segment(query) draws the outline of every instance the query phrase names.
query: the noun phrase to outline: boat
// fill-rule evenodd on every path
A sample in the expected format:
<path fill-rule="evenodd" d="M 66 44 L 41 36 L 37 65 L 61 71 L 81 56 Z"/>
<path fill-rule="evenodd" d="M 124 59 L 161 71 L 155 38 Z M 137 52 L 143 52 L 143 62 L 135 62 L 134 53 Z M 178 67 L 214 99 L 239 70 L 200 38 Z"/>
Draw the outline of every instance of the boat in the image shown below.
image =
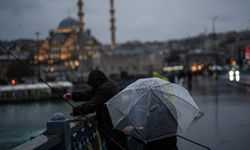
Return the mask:
<path fill-rule="evenodd" d="M 65 92 L 74 90 L 73 89 L 73 85 L 71 82 L 67 81 L 60 81 L 56 82 L 47 82 L 47 84 L 43 83 L 26 84 L 8 85 L 4 86 L 0 86 L 0 102 L 28 101 L 32 101 L 45 100 L 58 99 L 62 97 L 59 97 L 65 93 Z"/>

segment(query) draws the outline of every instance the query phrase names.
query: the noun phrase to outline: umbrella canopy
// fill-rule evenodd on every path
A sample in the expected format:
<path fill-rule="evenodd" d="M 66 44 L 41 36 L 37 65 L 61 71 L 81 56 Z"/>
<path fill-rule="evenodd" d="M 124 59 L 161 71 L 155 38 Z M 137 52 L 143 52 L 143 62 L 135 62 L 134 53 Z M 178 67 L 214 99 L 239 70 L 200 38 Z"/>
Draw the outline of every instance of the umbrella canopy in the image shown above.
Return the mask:
<path fill-rule="evenodd" d="M 176 135 L 178 127 L 184 132 L 199 112 L 199 108 L 198 107 L 186 89 L 179 85 L 171 83 L 167 81 L 157 78 L 146 78 L 144 79 L 140 79 L 135 82 L 131 84 L 108 101 L 106 104 L 108 108 L 114 127 L 115 128 L 145 142 L 148 142 L 166 137 Z"/>

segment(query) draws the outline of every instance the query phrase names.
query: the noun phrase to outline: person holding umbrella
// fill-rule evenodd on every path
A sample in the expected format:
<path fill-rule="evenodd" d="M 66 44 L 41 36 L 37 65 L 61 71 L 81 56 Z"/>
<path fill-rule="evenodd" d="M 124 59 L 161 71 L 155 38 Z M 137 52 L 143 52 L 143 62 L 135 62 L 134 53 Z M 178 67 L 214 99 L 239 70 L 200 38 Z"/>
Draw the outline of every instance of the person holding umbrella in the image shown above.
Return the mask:
<path fill-rule="evenodd" d="M 179 85 L 168 82 L 159 78 L 144 78 L 136 81 L 128 86 L 108 101 L 106 103 L 114 128 L 123 132 L 143 142 L 145 150 L 151 150 L 155 149 L 160 150 L 177 150 L 176 141 L 176 136 L 180 137 L 177 133 L 177 131 L 185 131 L 199 113 L 199 109 L 198 107 L 189 93 L 186 89 Z"/>
<path fill-rule="evenodd" d="M 146 143 L 144 147 L 145 150 L 156 150 L 154 149 L 161 150 L 178 150 L 177 145 L 177 136 L 176 138 L 178 124 L 177 123 L 171 112 L 167 109 L 167 111 L 164 109 L 166 109 L 164 105 L 158 105 L 158 109 L 159 113 L 162 113 L 162 115 L 168 116 L 168 120 L 169 120 L 167 125 L 166 125 L 169 130 L 169 132 L 167 136 L 160 139 L 159 139 Z M 149 116 L 149 118 L 153 120 L 149 122 L 152 122 L 152 128 L 157 127 L 157 118 L 159 118 L 159 114 L 154 113 L 148 114 L 154 116 Z M 153 130 L 155 130 L 154 128 Z M 155 132 L 157 132 L 156 130 Z M 176 111 L 175 112 L 176 114 Z"/>
<path fill-rule="evenodd" d="M 168 116 L 168 124 L 164 126 L 169 129 L 168 130 L 168 135 L 164 138 L 158 139 L 145 143 L 139 139 L 131 137 L 133 138 L 130 141 L 129 146 L 134 150 L 178 150 L 177 145 L 177 136 L 176 138 L 178 124 L 177 123 L 175 119 L 169 110 L 167 108 L 167 112 L 165 109 L 166 109 L 164 105 L 156 105 L 154 109 L 157 109 L 158 113 L 149 113 L 148 116 L 148 122 L 152 122 L 150 124 L 151 128 L 150 130 L 155 133 L 152 134 L 161 134 L 157 132 L 158 123 L 159 123 L 157 120 L 162 117 L 158 116 L 161 115 Z M 141 132 L 145 132 L 144 125 L 144 121 L 141 121 L 141 117 L 142 119 L 143 117 L 142 109 L 138 108 L 131 112 L 134 114 L 129 114 L 135 116 L 131 119 L 131 122 L 135 122 L 133 123 L 139 126 L 136 127 L 131 124 L 123 129 L 122 131 L 128 135 L 134 134 L 131 132 L 136 132 L 134 133 L 135 135 L 138 129 Z M 176 111 L 174 110 L 175 115 L 176 115 Z"/>
<path fill-rule="evenodd" d="M 96 112 L 96 117 L 99 129 L 100 129 L 101 136 L 105 138 L 107 147 L 108 150 L 114 150 L 127 149 L 127 139 L 125 135 L 121 132 L 113 129 L 113 127 L 109 113 L 105 104 L 107 101 L 119 92 L 118 89 L 117 85 L 112 81 L 106 77 L 106 76 L 102 71 L 98 70 L 95 70 L 91 71 L 88 77 L 87 84 L 91 86 L 93 88 L 90 90 L 88 90 L 82 93 L 77 92 L 69 93 L 64 94 L 64 99 L 69 100 L 80 101 L 84 101 L 86 102 L 74 108 L 73 109 L 72 115 L 74 116 L 90 114 L 91 113 Z"/>

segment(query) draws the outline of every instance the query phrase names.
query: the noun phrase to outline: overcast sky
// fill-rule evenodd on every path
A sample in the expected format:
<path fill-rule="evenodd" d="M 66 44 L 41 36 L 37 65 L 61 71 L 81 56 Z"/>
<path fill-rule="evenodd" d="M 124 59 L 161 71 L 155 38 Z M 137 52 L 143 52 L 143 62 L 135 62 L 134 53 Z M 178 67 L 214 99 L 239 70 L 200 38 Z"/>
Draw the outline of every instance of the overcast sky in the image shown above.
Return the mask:
<path fill-rule="evenodd" d="M 218 16 L 218 20 L 216 20 L 216 32 L 222 32 L 236 30 L 236 31 L 245 30 L 250 26 L 250 0 L 115 0 L 116 18 L 116 25 L 117 29 L 116 36 L 119 43 L 133 40 L 150 41 L 158 40 L 163 41 L 171 39 L 182 38 L 197 35 L 207 30 L 209 34 L 212 30 L 212 19 L 214 16 Z M 49 30 L 57 28 L 60 21 L 70 15 L 75 18 L 77 18 L 77 0 L 0 0 L 0 39 L 8 40 L 20 38 L 35 38 L 35 32 L 37 31 L 41 32 L 41 38 L 47 38 Z M 109 30 L 110 26 L 109 4 L 109 0 L 84 0 L 84 19 L 86 28 L 90 28 L 97 39 L 103 43 L 110 43 L 110 34 Z"/>

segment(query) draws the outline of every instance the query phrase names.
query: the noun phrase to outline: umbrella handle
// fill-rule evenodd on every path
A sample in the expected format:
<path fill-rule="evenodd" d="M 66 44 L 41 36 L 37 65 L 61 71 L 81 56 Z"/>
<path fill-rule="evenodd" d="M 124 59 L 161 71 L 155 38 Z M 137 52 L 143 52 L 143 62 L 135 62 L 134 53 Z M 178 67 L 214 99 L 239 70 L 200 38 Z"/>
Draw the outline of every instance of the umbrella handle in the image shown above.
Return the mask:
<path fill-rule="evenodd" d="M 194 141 L 180 135 L 176 134 L 176 136 L 181 138 L 192 143 L 200 146 L 208 150 L 212 150 L 212 149 L 206 146 Z"/>

